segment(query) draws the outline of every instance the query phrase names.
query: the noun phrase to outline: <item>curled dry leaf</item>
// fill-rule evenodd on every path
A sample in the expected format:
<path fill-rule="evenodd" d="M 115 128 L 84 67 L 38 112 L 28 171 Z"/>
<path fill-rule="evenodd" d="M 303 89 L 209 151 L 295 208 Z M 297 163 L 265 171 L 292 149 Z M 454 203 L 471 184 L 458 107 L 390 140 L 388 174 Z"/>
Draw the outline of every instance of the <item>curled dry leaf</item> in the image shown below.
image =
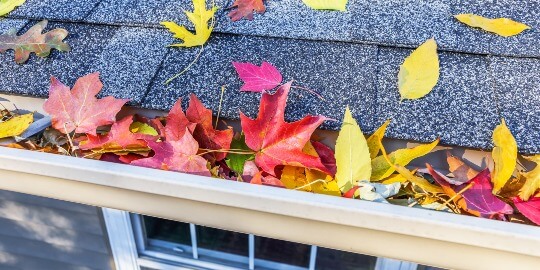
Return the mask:
<path fill-rule="evenodd" d="M 501 18 L 491 19 L 483 17 L 478 15 L 472 14 L 460 14 L 453 16 L 458 20 L 463 23 L 472 27 L 476 27 L 499 35 L 504 37 L 508 37 L 520 34 L 522 32 L 530 28 L 529 26 L 519 22 L 517 22 L 507 18 Z"/>
<path fill-rule="evenodd" d="M 262 0 L 235 0 L 232 6 L 231 5 L 232 10 L 228 14 L 232 21 L 236 21 L 240 20 L 244 18 L 249 20 L 253 20 L 253 15 L 256 11 L 256 13 L 261 13 L 261 14 L 265 12 L 266 8 Z"/>
<path fill-rule="evenodd" d="M 479 173 L 475 170 L 469 166 L 462 160 L 459 158 L 454 156 L 449 153 L 447 153 L 447 162 L 449 166 L 450 171 L 454 177 L 453 179 L 455 182 L 451 184 L 458 184 L 467 182 L 473 178 Z"/>
<path fill-rule="evenodd" d="M 337 169 L 336 176 L 337 183 L 343 193 L 351 189 L 357 181 L 365 180 L 369 180 L 371 175 L 371 162 L 369 149 L 365 138 L 357 122 L 352 116 L 351 111 L 347 105 L 343 119 L 343 123 L 336 142 L 335 153 Z"/>
<path fill-rule="evenodd" d="M 22 64 L 28 60 L 30 53 L 34 52 L 38 57 L 47 57 L 50 53 L 52 48 L 61 51 L 66 52 L 70 50 L 70 46 L 62 41 L 69 33 L 64 29 L 57 28 L 43 34 L 42 33 L 47 24 L 47 20 L 43 20 L 30 28 L 27 32 L 20 36 L 17 36 L 16 29 L 12 29 L 5 34 L 0 35 L 0 53 L 4 53 L 9 49 L 15 50 L 15 63 Z"/>
<path fill-rule="evenodd" d="M 240 78 L 245 84 L 240 88 L 240 91 L 261 92 L 273 89 L 279 85 L 282 81 L 282 76 L 280 72 L 271 64 L 267 62 L 263 62 L 260 67 L 250 63 L 232 62 L 233 65 Z"/>
<path fill-rule="evenodd" d="M 44 104 L 43 109 L 52 117 L 52 126 L 57 130 L 66 134 L 73 132 L 78 133 L 87 133 L 92 135 L 96 135 L 96 130 L 98 126 L 111 124 L 117 121 L 115 117 L 122 107 L 128 100 L 126 99 L 117 99 L 111 96 L 100 99 L 95 97 L 101 90 L 103 85 L 99 79 L 99 73 L 95 72 L 82 77 L 77 80 L 72 90 L 71 90 L 54 77 L 51 78 L 51 84 L 49 92 L 49 97 Z"/>
<path fill-rule="evenodd" d="M 428 94 L 437 84 L 439 77 L 439 61 L 437 53 L 437 44 L 435 39 L 429 39 L 421 45 L 408 56 L 400 67 L 398 78 L 398 84 L 399 92 L 401 96 L 401 100 L 406 99 L 416 99 L 421 98 Z"/>
<path fill-rule="evenodd" d="M 213 31 L 214 19 L 214 15 L 218 8 L 213 3 L 210 9 L 207 9 L 205 0 L 192 0 L 194 8 L 193 12 L 185 11 L 185 13 L 189 21 L 193 23 L 195 31 L 195 34 L 186 29 L 185 26 L 181 26 L 174 22 L 170 21 L 161 22 L 161 25 L 165 26 L 169 31 L 173 33 L 175 38 L 183 40 L 183 43 L 172 44 L 171 47 L 188 47 L 201 46 L 205 44 L 209 38 L 212 31 Z"/>
<path fill-rule="evenodd" d="M 304 4 L 311 8 L 318 10 L 331 10 L 346 11 L 346 7 L 348 0 L 302 0 Z"/>
<path fill-rule="evenodd" d="M 492 180 L 494 185 L 493 194 L 497 194 L 500 190 L 512 176 L 516 167 L 517 157 L 517 144 L 512 134 L 508 128 L 504 119 L 502 119 L 500 124 L 494 129 L 492 139 L 493 139 L 494 147 L 492 153 L 492 157 L 494 161 L 494 168 Z"/>

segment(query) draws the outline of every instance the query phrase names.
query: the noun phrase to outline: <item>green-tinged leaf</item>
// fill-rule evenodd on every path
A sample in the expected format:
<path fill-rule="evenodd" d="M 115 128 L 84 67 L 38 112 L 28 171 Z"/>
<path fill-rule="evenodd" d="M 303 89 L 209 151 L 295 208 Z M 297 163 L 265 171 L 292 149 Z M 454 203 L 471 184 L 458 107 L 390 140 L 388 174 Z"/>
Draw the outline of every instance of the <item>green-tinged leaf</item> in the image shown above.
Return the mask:
<path fill-rule="evenodd" d="M 242 174 L 244 170 L 244 165 L 246 161 L 254 159 L 254 154 L 249 155 L 245 154 L 241 154 L 229 153 L 227 156 L 226 163 L 228 167 L 239 175 L 243 175 Z M 230 148 L 236 150 L 240 150 L 251 151 L 245 142 L 245 138 L 244 134 L 236 134 L 233 139 Z"/>
<path fill-rule="evenodd" d="M 492 157 L 494 161 L 494 170 L 492 176 L 492 181 L 494 185 L 493 190 L 493 194 L 497 194 L 500 190 L 512 176 L 515 170 L 517 159 L 517 144 L 513 136 L 507 126 L 504 119 L 502 119 L 500 124 L 494 129 L 492 140 L 493 138 L 494 147 L 492 153 Z"/>
<path fill-rule="evenodd" d="M 348 0 L 302 0 L 304 4 L 305 4 L 313 9 L 320 10 L 331 10 L 346 11 L 346 7 Z"/>
<path fill-rule="evenodd" d="M 483 17 L 478 15 L 472 14 L 460 14 L 453 16 L 458 20 L 463 23 L 472 27 L 476 27 L 499 35 L 504 37 L 508 37 L 520 34 L 523 30 L 532 29 L 529 26 L 519 22 L 517 22 L 507 18 L 501 18 L 491 19 Z"/>
<path fill-rule="evenodd" d="M 133 122 L 130 126 L 129 128 L 132 133 L 144 134 L 145 135 L 157 136 L 159 135 L 157 131 L 152 127 L 149 125 L 145 123 L 139 122 Z"/>
<path fill-rule="evenodd" d="M 388 155 L 389 159 L 393 164 L 402 166 L 406 166 L 408 163 L 417 158 L 425 155 L 429 153 L 438 145 L 439 139 L 429 144 L 425 144 L 417 146 L 412 148 L 400 149 L 395 151 Z M 388 163 L 385 158 L 381 155 L 372 160 L 371 165 L 372 169 L 371 180 L 374 181 L 379 181 L 384 179 L 392 174 L 395 170 L 394 166 Z"/>
<path fill-rule="evenodd" d="M 390 120 L 388 120 L 380 126 L 367 140 L 367 142 L 369 149 L 370 154 L 370 158 L 373 159 L 377 156 L 380 151 L 380 148 L 381 142 L 386 132 L 387 127 L 390 123 Z"/>
<path fill-rule="evenodd" d="M 401 96 L 401 100 L 406 99 L 416 99 L 421 98 L 428 94 L 437 84 L 439 77 L 439 61 L 437 53 L 437 44 L 435 39 L 429 39 L 421 45 L 408 56 L 400 67 L 398 78 L 398 82 L 399 92 Z"/>
<path fill-rule="evenodd" d="M 371 160 L 369 154 L 369 149 L 365 138 L 359 126 L 356 121 L 352 116 L 349 107 L 347 107 L 345 113 L 342 126 L 336 142 L 335 155 L 337 168 L 336 179 L 339 186 L 342 192 L 346 192 L 353 187 L 356 181 L 363 180 L 369 180 L 371 173 Z"/>
<path fill-rule="evenodd" d="M 15 116 L 4 122 L 0 122 L 0 138 L 5 138 L 10 137 L 17 136 L 23 133 L 30 125 L 33 121 L 33 112 L 28 114 L 21 115 L 19 116 Z"/>
<path fill-rule="evenodd" d="M 17 7 L 25 3 L 26 0 L 0 0 L 0 17 L 6 15 Z"/>
<path fill-rule="evenodd" d="M 8 50 L 11 49 L 15 51 L 15 62 L 19 64 L 25 63 L 28 59 L 31 53 L 33 52 L 40 57 L 47 57 L 50 53 L 52 49 L 56 49 L 65 52 L 70 50 L 70 46 L 62 40 L 69 34 L 65 29 L 57 28 L 43 34 L 42 33 L 47 24 L 47 20 L 43 20 L 30 28 L 27 32 L 20 36 L 17 36 L 15 29 L 10 30 L 5 34 L 0 35 L 0 53 L 4 53 Z"/>

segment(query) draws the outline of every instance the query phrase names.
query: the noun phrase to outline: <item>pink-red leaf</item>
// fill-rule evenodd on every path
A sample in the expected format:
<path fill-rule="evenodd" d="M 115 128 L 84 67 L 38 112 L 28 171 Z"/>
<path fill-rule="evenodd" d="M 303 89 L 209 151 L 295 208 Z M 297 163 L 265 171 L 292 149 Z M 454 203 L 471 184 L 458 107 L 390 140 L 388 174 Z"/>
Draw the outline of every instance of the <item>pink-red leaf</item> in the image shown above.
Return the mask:
<path fill-rule="evenodd" d="M 335 157 L 334 152 L 331 148 L 324 144 L 320 142 L 316 141 L 311 141 L 312 144 L 320 158 L 323 164 L 328 170 L 331 174 L 332 176 L 335 175 L 337 169 L 336 165 L 336 161 Z"/>
<path fill-rule="evenodd" d="M 183 137 L 175 141 L 169 141 L 159 142 L 149 141 L 147 142 L 149 146 L 155 153 L 153 157 L 133 161 L 131 164 L 147 167 L 196 174 L 206 176 L 212 176 L 206 165 L 207 161 L 202 157 L 197 155 L 197 153 L 199 146 L 197 142 L 187 130 Z"/>
<path fill-rule="evenodd" d="M 191 94 L 188 108 L 186 111 L 186 116 L 189 121 L 197 125 L 193 131 L 193 136 L 197 141 L 201 148 L 212 150 L 218 150 L 220 151 L 208 154 L 206 156 L 217 161 L 224 159 L 227 155 L 226 151 L 230 150 L 230 146 L 233 136 L 233 129 L 229 128 L 226 130 L 215 130 L 212 124 L 212 111 L 204 107 L 201 101 L 196 96 Z"/>
<path fill-rule="evenodd" d="M 255 65 L 251 63 L 245 63 L 233 62 L 233 66 L 234 66 L 239 76 L 244 83 L 240 90 L 242 91 L 261 92 L 273 89 L 279 85 L 282 81 L 282 76 L 278 70 L 271 64 L 267 62 L 263 62 L 260 67 Z"/>
<path fill-rule="evenodd" d="M 130 115 L 125 117 L 111 126 L 111 130 L 105 135 L 96 135 L 87 134 L 87 140 L 80 143 L 79 147 L 83 150 L 96 149 L 102 149 L 106 151 L 111 150 L 131 149 L 138 148 L 146 148 L 147 144 L 145 140 L 152 140 L 153 136 L 149 135 L 134 133 L 130 132 L 130 126 L 133 121 L 133 116 Z"/>
<path fill-rule="evenodd" d="M 516 207 L 522 214 L 533 222 L 538 225 L 540 225 L 540 197 L 533 197 L 527 201 L 522 200 L 518 197 L 517 197 L 512 198 L 512 199 Z"/>
<path fill-rule="evenodd" d="M 191 132 L 193 132 L 195 128 L 196 124 L 189 121 L 183 111 L 181 105 L 181 99 L 178 99 L 177 101 L 171 109 L 166 119 L 166 125 L 164 129 L 166 139 L 170 141 L 178 140 L 182 138 L 186 132 L 186 128 Z"/>
<path fill-rule="evenodd" d="M 318 157 L 303 153 L 302 149 L 309 140 L 311 135 L 315 130 L 326 118 L 322 116 L 313 116 L 309 115 L 298 121 L 291 123 L 285 122 L 284 117 L 286 103 L 291 84 L 291 81 L 278 89 L 274 95 L 263 93 L 257 119 L 251 119 L 242 113 L 240 116 L 242 128 L 245 134 L 246 143 L 250 149 L 256 151 L 255 158 L 255 162 L 261 169 L 270 174 L 275 175 L 275 168 L 279 165 L 287 165 L 304 167 L 321 171 L 331 174 Z"/>
<path fill-rule="evenodd" d="M 52 121 L 52 126 L 57 130 L 63 133 L 70 133 L 74 131 L 77 133 L 87 133 L 92 135 L 96 135 L 96 127 L 111 124 L 115 122 L 115 117 L 122 107 L 128 100 L 126 99 L 117 99 L 111 96 L 99 100 L 95 97 L 101 90 L 103 85 L 99 79 L 99 73 L 95 72 L 82 77 L 77 80 L 72 91 L 53 76 L 51 79 L 51 83 L 48 100 L 44 103 L 43 107 L 46 112 L 51 115 Z"/>
<path fill-rule="evenodd" d="M 265 13 L 265 6 L 262 0 L 236 0 L 230 8 L 237 8 L 229 11 L 229 16 L 232 21 L 237 21 L 245 18 L 249 20 L 253 19 L 253 12 L 261 13 Z"/>

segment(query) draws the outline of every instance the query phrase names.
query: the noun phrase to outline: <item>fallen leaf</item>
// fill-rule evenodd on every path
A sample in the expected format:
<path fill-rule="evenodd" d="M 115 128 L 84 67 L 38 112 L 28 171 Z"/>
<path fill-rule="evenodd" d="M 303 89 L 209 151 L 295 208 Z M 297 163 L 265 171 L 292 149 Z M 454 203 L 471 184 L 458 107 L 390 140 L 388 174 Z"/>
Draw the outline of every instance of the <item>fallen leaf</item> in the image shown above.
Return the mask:
<path fill-rule="evenodd" d="M 51 79 L 51 84 L 49 92 L 49 98 L 44 102 L 43 109 L 52 117 L 52 126 L 57 130 L 66 134 L 75 131 L 75 133 L 87 133 L 92 135 L 96 135 L 96 127 L 111 124 L 116 121 L 115 117 L 122 107 L 128 100 L 126 99 L 117 99 L 111 96 L 106 97 L 98 100 L 95 96 L 101 91 L 103 85 L 99 79 L 99 73 L 95 72 L 82 77 L 77 80 L 72 91 L 53 76 Z"/>
<path fill-rule="evenodd" d="M 17 36 L 16 29 L 12 29 L 5 34 L 0 35 L 0 53 L 4 53 L 9 49 L 15 50 L 15 63 L 22 64 L 28 60 L 30 53 L 34 52 L 38 57 L 47 57 L 50 53 L 52 48 L 61 51 L 66 52 L 70 50 L 70 46 L 62 41 L 69 33 L 64 29 L 57 28 L 43 34 L 41 33 L 47 24 L 47 20 L 43 20 L 30 28 L 27 32 L 20 36 Z"/>
<path fill-rule="evenodd" d="M 95 152 L 106 153 L 106 152 L 113 153 L 124 153 L 124 154 L 136 152 L 147 152 L 151 149 L 148 148 L 146 140 L 155 140 L 156 136 L 134 133 L 130 130 L 133 120 L 133 116 L 127 116 L 112 125 L 110 131 L 105 135 L 95 135 L 87 134 L 87 140 L 83 141 L 79 144 L 80 149 L 85 150 L 91 150 Z"/>
<path fill-rule="evenodd" d="M 262 0 L 235 0 L 231 8 L 234 9 L 230 11 L 228 15 L 232 21 L 237 21 L 245 18 L 249 20 L 253 20 L 253 13 L 256 12 L 261 14 L 265 12 L 265 6 Z"/>
<path fill-rule="evenodd" d="M 540 189 L 540 167 L 538 164 L 540 164 L 540 155 L 529 156 L 524 156 L 522 157 L 537 164 L 533 170 L 521 174 L 526 180 L 524 184 L 520 190 L 519 196 L 522 200 L 527 201 L 531 196 L 535 194 L 538 189 Z"/>
<path fill-rule="evenodd" d="M 390 120 L 387 120 L 367 139 L 367 143 L 369 148 L 370 156 L 371 159 L 373 159 L 377 156 L 380 151 L 380 148 L 381 142 L 386 132 L 387 127 L 390 123 Z"/>
<path fill-rule="evenodd" d="M 431 183 L 427 180 L 421 177 L 417 176 L 406 168 L 402 166 L 398 165 L 395 165 L 395 170 L 401 175 L 414 185 L 416 186 L 426 193 L 428 193 L 434 195 L 440 194 L 444 193 L 444 189 L 439 186 L 435 185 Z"/>
<path fill-rule="evenodd" d="M 18 142 L 29 139 L 29 138 L 33 136 L 41 133 L 46 129 L 51 126 L 51 120 L 50 116 L 45 116 L 32 122 L 24 132 L 16 136 L 15 135 L 15 140 Z"/>
<path fill-rule="evenodd" d="M 525 30 L 531 29 L 529 26 L 522 23 L 517 22 L 507 18 L 501 18 L 491 19 L 483 17 L 478 15 L 472 14 L 460 14 L 453 16 L 458 20 L 463 23 L 472 27 L 476 27 L 499 35 L 504 37 L 508 37 L 519 34 Z"/>
<path fill-rule="evenodd" d="M 0 139 L 3 138 L 12 137 L 20 135 L 32 124 L 33 120 L 33 113 L 29 113 L 22 115 L 14 116 L 6 121 L 0 123 Z"/>
<path fill-rule="evenodd" d="M 280 179 L 281 181 L 287 189 L 296 189 L 311 192 L 313 187 L 310 186 L 305 173 L 306 169 L 302 167 L 288 166 L 284 166 Z"/>
<path fill-rule="evenodd" d="M 540 225 L 540 197 L 534 197 L 527 201 L 524 201 L 517 197 L 512 198 L 512 199 L 517 209 L 526 217 L 533 222 L 538 225 Z"/>
<path fill-rule="evenodd" d="M 307 6 L 317 10 L 331 10 L 346 11 L 346 7 L 348 0 L 302 0 L 304 4 L 308 5 Z"/>
<path fill-rule="evenodd" d="M 0 17 L 5 15 L 7 14 L 17 7 L 25 3 L 27 1 L 25 0 L 0 0 Z"/>
<path fill-rule="evenodd" d="M 278 70 L 271 64 L 267 62 L 263 62 L 260 67 L 250 63 L 232 62 L 240 78 L 244 83 L 244 84 L 239 91 L 261 92 L 273 89 L 279 85 L 282 81 L 282 76 Z"/>
<path fill-rule="evenodd" d="M 311 143 L 310 144 L 306 144 L 306 146 L 310 145 L 314 148 L 315 152 L 319 157 L 324 166 L 325 166 L 330 173 L 330 175 L 335 175 L 335 174 L 337 170 L 336 161 L 334 152 L 331 148 L 324 144 L 320 142 L 316 141 L 311 141 Z M 309 155 L 309 152 L 305 152 L 308 153 Z M 313 155 L 315 154 L 310 154 Z"/>
<path fill-rule="evenodd" d="M 371 161 L 371 165 L 372 169 L 371 178 L 372 181 L 377 181 L 382 180 L 391 175 L 395 170 L 393 164 L 402 166 L 406 166 L 408 164 L 413 160 L 417 158 L 425 155 L 429 153 L 438 145 L 439 139 L 429 144 L 423 144 L 412 148 L 400 149 L 393 152 L 388 155 L 389 160 L 393 163 L 389 164 L 383 155 L 377 157 Z"/>
<path fill-rule="evenodd" d="M 189 21 L 193 23 L 195 30 L 195 35 L 183 26 L 181 26 L 174 22 L 170 21 L 161 22 L 161 25 L 165 26 L 169 31 L 173 33 L 175 38 L 183 40 L 183 43 L 172 44 L 171 47 L 188 47 L 201 46 L 205 44 L 209 38 L 214 26 L 214 15 L 218 8 L 213 3 L 210 9 L 207 9 L 205 0 L 192 0 L 194 8 L 193 12 L 184 11 L 187 16 Z"/>
<path fill-rule="evenodd" d="M 358 182 L 359 189 L 358 190 L 360 199 L 376 202 L 387 203 L 389 202 L 385 199 L 396 195 L 399 191 L 402 185 L 399 183 L 385 184 L 375 183 L 371 183 L 365 180 L 361 180 L 363 181 Z"/>
<path fill-rule="evenodd" d="M 381 181 L 382 184 L 402 183 L 405 183 L 407 180 L 407 178 L 401 174 L 397 173 L 398 174 L 393 174 Z M 415 172 L 410 172 L 414 175 Z"/>
<path fill-rule="evenodd" d="M 242 113 L 240 115 L 241 125 L 246 137 L 246 143 L 250 149 L 256 151 L 255 158 L 255 163 L 259 166 L 266 172 L 275 176 L 275 167 L 279 165 L 287 165 L 303 167 L 314 169 L 329 173 L 327 169 L 322 163 L 319 157 L 314 156 L 303 153 L 302 150 L 315 130 L 326 118 L 321 116 L 313 116 L 309 115 L 298 121 L 291 123 L 285 122 L 284 117 L 286 101 L 291 86 L 291 82 L 281 86 L 273 95 L 267 93 L 263 93 L 261 100 L 259 112 L 256 119 L 251 119 Z"/>
<path fill-rule="evenodd" d="M 231 169 L 239 175 L 241 175 L 244 170 L 244 166 L 247 161 L 254 159 L 254 154 L 245 154 L 229 153 L 227 156 L 226 163 Z M 246 151 L 250 150 L 245 141 L 245 135 L 238 133 L 234 136 L 229 148 L 236 150 L 241 150 Z"/>
<path fill-rule="evenodd" d="M 346 107 L 342 126 L 336 141 L 335 154 L 337 169 L 336 176 L 336 180 L 341 191 L 345 192 L 355 186 L 357 181 L 365 180 L 369 180 L 371 175 L 371 162 L 369 149 L 365 138 L 359 126 L 353 117 L 348 106 Z"/>
<path fill-rule="evenodd" d="M 500 124 L 494 129 L 492 138 L 494 145 L 492 153 L 492 157 L 494 161 L 494 168 L 492 180 L 494 185 L 493 194 L 497 194 L 499 191 L 513 175 L 516 166 L 517 158 L 517 144 L 515 139 L 506 125 L 505 121 L 503 118 Z"/>
<path fill-rule="evenodd" d="M 191 123 L 186 116 L 183 111 L 181 105 L 181 99 L 178 99 L 173 106 L 169 112 L 166 118 L 166 125 L 164 128 L 165 138 L 170 141 L 178 140 L 182 138 L 187 129 L 192 134 L 195 129 L 197 123 Z"/>
<path fill-rule="evenodd" d="M 513 213 L 512 207 L 501 200 L 496 196 L 492 194 L 492 188 L 490 171 L 486 169 L 481 172 L 476 176 L 466 185 L 457 186 L 448 184 L 442 179 L 438 173 L 434 171 L 432 167 L 428 163 L 428 168 L 437 183 L 442 186 L 449 196 L 459 198 L 457 197 L 462 197 L 465 203 L 458 203 L 463 210 L 475 215 L 478 213 L 481 217 L 504 219 L 504 215 Z M 456 196 L 456 194 L 461 194 L 460 196 Z"/>
<path fill-rule="evenodd" d="M 189 105 L 186 111 L 186 116 L 189 121 L 196 124 L 195 128 L 193 131 L 193 136 L 198 142 L 200 147 L 209 150 L 216 150 L 215 152 L 209 153 L 205 156 L 215 159 L 217 161 L 223 160 L 227 155 L 234 133 L 232 128 L 230 127 L 226 130 L 215 130 L 212 123 L 212 111 L 206 108 L 198 98 L 192 93 L 190 97 Z"/>
<path fill-rule="evenodd" d="M 399 92 L 401 96 L 401 100 L 406 99 L 416 99 L 426 96 L 436 85 L 439 78 L 439 61 L 437 53 L 437 42 L 432 38 L 423 43 L 406 58 L 400 68 L 398 76 L 398 82 Z"/>
<path fill-rule="evenodd" d="M 473 178 L 479 173 L 475 170 L 469 166 L 462 160 L 459 158 L 454 156 L 449 153 L 447 153 L 447 162 L 449 166 L 449 170 L 452 174 L 454 176 L 453 180 L 456 181 L 451 184 L 455 184 L 459 185 L 459 183 L 463 183 L 467 182 Z"/>
<path fill-rule="evenodd" d="M 133 133 L 143 134 L 146 135 L 157 136 L 159 135 L 156 129 L 146 123 L 135 121 L 130 125 L 129 130 Z"/>
<path fill-rule="evenodd" d="M 207 167 L 207 160 L 197 154 L 199 146 L 197 142 L 189 132 L 185 132 L 184 136 L 178 140 L 174 141 L 167 141 L 161 142 L 147 141 L 148 146 L 155 152 L 154 156 L 147 158 L 135 160 L 131 164 L 139 166 L 190 173 L 205 176 L 211 176 L 210 172 Z"/>

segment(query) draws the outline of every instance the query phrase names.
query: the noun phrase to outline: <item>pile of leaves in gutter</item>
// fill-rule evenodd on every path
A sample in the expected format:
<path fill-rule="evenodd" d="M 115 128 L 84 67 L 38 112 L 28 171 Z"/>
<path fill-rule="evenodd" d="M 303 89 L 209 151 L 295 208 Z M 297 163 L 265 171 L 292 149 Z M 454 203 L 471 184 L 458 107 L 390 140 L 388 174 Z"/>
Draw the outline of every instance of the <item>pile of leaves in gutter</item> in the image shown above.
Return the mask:
<path fill-rule="evenodd" d="M 477 171 L 467 165 L 467 161 L 448 155 L 451 174 L 445 175 L 437 171 L 429 164 L 413 170 L 406 167 L 412 160 L 430 153 L 440 141 L 387 153 L 381 141 L 390 122 L 386 121 L 375 133 L 366 138 L 347 107 L 334 149 L 317 140 L 313 133 L 327 118 L 323 116 L 308 115 L 295 122 L 286 122 L 284 118 L 285 106 L 292 82 L 283 83 L 280 72 L 268 62 L 258 66 L 248 63 L 233 63 L 240 77 L 245 82 L 241 91 L 262 92 L 258 116 L 254 120 L 240 112 L 242 132 L 236 134 L 232 128 L 217 129 L 217 122 L 213 121 L 212 112 L 194 95 L 190 95 L 188 108 L 183 110 L 179 99 L 166 116 L 149 119 L 139 115 L 129 115 L 117 120 L 116 116 L 128 100 L 111 97 L 95 98 L 103 86 L 96 72 L 78 79 L 72 89 L 52 77 L 48 101 L 43 106 L 49 116 L 35 121 L 32 113 L 22 114 L 4 109 L 0 125 L 0 138 L 12 137 L 17 141 L 6 145 L 9 147 L 88 158 L 172 171 L 188 173 L 235 181 L 378 202 L 396 204 L 501 220 L 540 225 L 540 165 L 530 171 L 516 171 L 518 154 L 516 142 L 503 119 L 493 132 L 493 150 L 494 170 L 485 169 Z M 539 155 L 524 158 L 540 163 Z"/>

